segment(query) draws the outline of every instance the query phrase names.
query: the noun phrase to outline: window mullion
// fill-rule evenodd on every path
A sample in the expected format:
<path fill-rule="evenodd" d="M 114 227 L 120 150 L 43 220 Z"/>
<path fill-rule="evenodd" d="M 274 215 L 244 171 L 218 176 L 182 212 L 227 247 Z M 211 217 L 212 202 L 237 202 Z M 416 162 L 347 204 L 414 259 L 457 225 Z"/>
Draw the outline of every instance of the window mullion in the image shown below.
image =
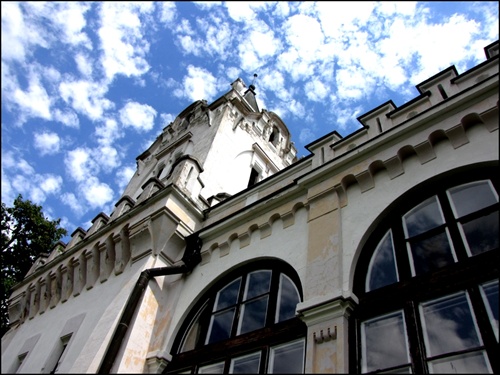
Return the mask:
<path fill-rule="evenodd" d="M 280 279 L 280 274 L 282 273 L 273 270 L 272 272 L 271 283 L 269 291 L 268 310 L 267 310 L 265 327 L 269 327 L 275 323 L 276 315 L 276 311 L 278 307 L 278 295 Z"/>
<path fill-rule="evenodd" d="M 446 191 L 441 191 L 443 192 L 438 193 L 438 197 L 441 207 L 447 228 L 448 228 L 452 243 L 453 248 L 455 252 L 458 262 L 466 260 L 468 257 L 458 226 L 458 219 L 455 219 Z"/>
<path fill-rule="evenodd" d="M 402 216 L 399 220 L 395 220 L 394 225 L 392 225 L 394 247 L 397 267 L 400 282 L 409 280 L 412 277 L 410 265 L 410 260 L 408 257 L 407 243 L 406 242 L 403 227 L 403 221 Z"/>
<path fill-rule="evenodd" d="M 235 314 L 231 331 L 230 338 L 234 338 L 237 334 L 239 323 L 241 318 L 241 311 L 244 301 L 245 291 L 248 280 L 249 272 L 242 277 L 242 279 L 235 308 Z"/>
<path fill-rule="evenodd" d="M 410 354 L 412 365 L 412 373 L 425 374 L 429 372 L 425 360 L 426 356 L 421 324 L 419 319 L 418 308 L 412 299 L 409 301 L 405 302 L 404 311 L 406 320 L 408 340 L 409 340 Z"/>

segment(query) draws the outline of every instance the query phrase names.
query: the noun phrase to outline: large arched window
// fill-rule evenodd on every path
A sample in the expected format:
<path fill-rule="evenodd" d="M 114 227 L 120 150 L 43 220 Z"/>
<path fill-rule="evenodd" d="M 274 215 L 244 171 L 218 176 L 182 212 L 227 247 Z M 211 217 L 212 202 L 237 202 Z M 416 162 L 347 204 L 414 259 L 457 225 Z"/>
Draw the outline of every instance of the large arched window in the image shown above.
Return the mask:
<path fill-rule="evenodd" d="M 304 368 L 306 326 L 295 314 L 296 307 L 303 297 L 297 274 L 291 267 L 278 260 L 267 259 L 253 262 L 237 269 L 218 281 L 195 307 L 184 323 L 173 345 L 172 359 L 163 373 L 302 373 Z"/>
<path fill-rule="evenodd" d="M 351 334 L 356 346 L 351 355 L 351 370 L 357 373 L 484 373 L 499 372 L 498 284 L 499 280 L 499 194 L 498 167 L 494 166 L 464 170 L 459 173 L 451 173 L 418 186 L 390 206 L 365 244 L 356 269 L 354 291 L 360 301 L 354 315 L 355 324 Z"/>

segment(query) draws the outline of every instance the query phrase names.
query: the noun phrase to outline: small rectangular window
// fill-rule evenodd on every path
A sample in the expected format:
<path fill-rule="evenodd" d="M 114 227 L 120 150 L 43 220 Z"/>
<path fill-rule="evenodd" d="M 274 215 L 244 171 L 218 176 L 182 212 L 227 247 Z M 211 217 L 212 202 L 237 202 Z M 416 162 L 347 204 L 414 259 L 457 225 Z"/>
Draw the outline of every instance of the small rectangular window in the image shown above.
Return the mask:
<path fill-rule="evenodd" d="M 54 354 L 57 359 L 57 360 L 54 367 L 53 368 L 50 372 L 52 374 L 56 373 L 62 362 L 69 342 L 71 338 L 72 334 L 69 334 L 65 336 L 60 338 L 60 345 L 56 350 L 58 351 Z"/>
<path fill-rule="evenodd" d="M 16 373 L 20 370 L 23 363 L 28 354 L 28 352 L 26 352 L 19 355 L 18 354 L 18 359 L 15 370 L 12 372 L 16 372 Z"/>

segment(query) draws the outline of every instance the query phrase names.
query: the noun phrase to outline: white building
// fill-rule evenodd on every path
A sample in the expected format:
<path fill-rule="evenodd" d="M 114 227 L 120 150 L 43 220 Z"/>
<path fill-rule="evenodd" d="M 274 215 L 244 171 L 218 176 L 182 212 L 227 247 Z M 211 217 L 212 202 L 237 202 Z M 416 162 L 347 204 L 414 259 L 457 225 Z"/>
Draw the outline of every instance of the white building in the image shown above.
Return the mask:
<path fill-rule="evenodd" d="M 498 236 L 499 183 L 498 156 L 498 41 L 485 47 L 486 61 L 460 75 L 453 66 L 417 85 L 420 96 L 397 108 L 391 100 L 358 118 L 364 127 L 344 138 L 334 131 L 307 145 L 310 154 L 298 161 L 288 128 L 275 113 L 258 108 L 253 85 L 247 88 L 240 78 L 231 84 L 231 90 L 212 103 L 198 101 L 187 107 L 137 159 L 137 170 L 110 216 L 100 212 L 88 230 L 77 228 L 68 244 L 53 250 L 48 258 L 38 260 L 22 282 L 13 289 L 10 310 L 11 329 L 2 337 L 2 372 L 37 373 L 100 373 L 259 372 L 353 373 L 383 371 L 402 372 L 500 372 L 498 314 L 499 241 Z"/>

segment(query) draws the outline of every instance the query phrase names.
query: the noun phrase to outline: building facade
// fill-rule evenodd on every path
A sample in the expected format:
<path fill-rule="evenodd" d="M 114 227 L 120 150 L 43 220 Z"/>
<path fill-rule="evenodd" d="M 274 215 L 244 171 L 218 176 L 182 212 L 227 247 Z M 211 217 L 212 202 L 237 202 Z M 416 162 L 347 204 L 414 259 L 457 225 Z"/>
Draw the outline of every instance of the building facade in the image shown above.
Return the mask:
<path fill-rule="evenodd" d="M 298 161 L 289 131 L 277 114 L 258 107 L 254 87 L 237 78 L 228 92 L 212 103 L 197 101 L 185 109 L 137 159 L 137 169 L 110 216 L 98 213 L 89 229 L 75 229 L 68 244 L 60 244 L 45 257 L 39 258 L 21 283 L 13 288 L 10 303 L 10 329 L 2 339 L 2 373 L 244 373 L 500 372 L 498 313 L 499 242 L 498 233 L 499 188 L 498 149 L 498 47 L 498 41 L 484 48 L 487 60 L 460 75 L 453 66 L 417 85 L 419 96 L 398 108 L 390 100 L 358 118 L 363 127 L 344 138 L 334 130 L 306 146 L 311 153 Z"/>

